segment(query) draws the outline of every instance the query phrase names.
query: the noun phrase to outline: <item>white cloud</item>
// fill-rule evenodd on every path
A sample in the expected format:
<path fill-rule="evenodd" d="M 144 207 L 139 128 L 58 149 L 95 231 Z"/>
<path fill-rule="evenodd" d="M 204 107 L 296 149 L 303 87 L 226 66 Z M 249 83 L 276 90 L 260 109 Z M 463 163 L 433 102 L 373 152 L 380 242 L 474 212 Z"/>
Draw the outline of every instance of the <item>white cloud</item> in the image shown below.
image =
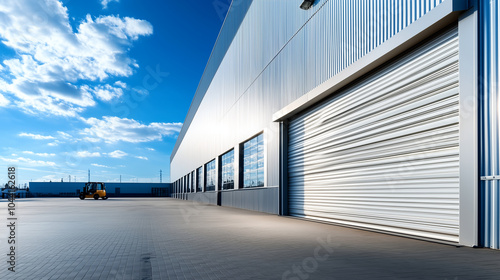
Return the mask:
<path fill-rule="evenodd" d="M 128 40 L 122 43 L 129 44 L 130 41 L 138 40 L 139 36 L 151 35 L 153 31 L 152 25 L 148 21 L 127 17 L 121 18 L 114 16 L 99 16 L 94 22 L 90 16 L 91 15 L 87 15 L 86 22 L 82 23 L 79 28 L 80 32 L 76 35 L 85 37 L 89 36 L 100 39 L 99 36 L 94 36 L 94 32 L 101 32 L 102 29 L 106 29 L 104 35 L 110 36 L 114 36 L 119 39 Z M 102 46 L 106 51 L 110 47 L 103 44 Z M 82 41 L 93 45 L 94 42 Z M 132 60 L 128 61 L 132 63 Z"/>
<path fill-rule="evenodd" d="M 145 96 L 149 94 L 149 91 L 145 89 L 137 88 L 133 88 L 132 90 L 136 92 L 140 95 Z"/>
<path fill-rule="evenodd" d="M 117 158 L 121 158 L 128 155 L 128 154 L 120 150 L 116 150 L 110 153 L 108 153 L 109 158 L 110 157 Z"/>
<path fill-rule="evenodd" d="M 36 140 L 47 140 L 56 139 L 52 136 L 45 136 L 37 134 L 25 133 L 21 133 L 17 136 L 25 137 L 29 137 Z"/>
<path fill-rule="evenodd" d="M 21 100 L 16 102 L 18 107 L 27 113 L 34 115 L 40 114 L 60 116 L 67 117 L 75 117 L 84 110 L 82 107 L 75 106 L 69 103 L 55 99 L 49 96 L 33 96 L 25 99 L 21 98 Z"/>
<path fill-rule="evenodd" d="M 153 30 L 152 25 L 147 21 L 126 17 L 122 18 L 114 15 L 94 17 L 87 15 L 74 30 L 69 23 L 68 9 L 56 0 L 2 0 L 0 4 L 0 37 L 3 44 L 13 49 L 19 55 L 3 61 L 3 76 L 6 80 L 1 83 L 0 92 L 5 94 L 0 96 L 0 106 L 7 104 L 5 98 L 14 97 L 11 101 L 28 113 L 75 117 L 86 108 L 96 104 L 87 84 L 99 80 L 102 84 L 109 76 L 127 77 L 133 74 L 133 69 L 138 67 L 137 62 L 128 56 L 128 52 L 133 42 L 140 37 L 152 34 Z M 97 98 L 108 98 L 98 95 Z"/>
<path fill-rule="evenodd" d="M 108 3 L 113 2 L 119 2 L 119 0 L 101 0 L 101 4 L 103 7 L 103 9 L 107 9 L 107 7 Z"/>
<path fill-rule="evenodd" d="M 80 151 L 76 153 L 76 156 L 79 157 L 99 157 L 102 155 L 98 152 L 81 151 Z"/>
<path fill-rule="evenodd" d="M 46 175 L 39 178 L 37 178 L 33 181 L 38 182 L 44 182 L 46 181 L 57 182 L 61 180 L 61 178 L 56 175 Z"/>
<path fill-rule="evenodd" d="M 105 165 L 104 165 L 93 163 L 91 165 L 96 167 L 109 168 L 111 167 L 109 167 Z"/>
<path fill-rule="evenodd" d="M 23 151 L 24 154 L 37 155 L 35 156 L 46 157 L 52 157 L 57 155 L 53 153 L 37 153 L 30 151 Z"/>
<path fill-rule="evenodd" d="M 95 96 L 99 99 L 103 101 L 108 101 L 121 97 L 123 94 L 123 89 L 119 87 L 113 87 L 109 85 L 105 85 L 103 86 L 101 85 L 96 87 L 92 90 Z"/>
<path fill-rule="evenodd" d="M 4 107 L 8 105 L 10 102 L 9 100 L 5 98 L 1 93 L 0 95 L 0 107 Z"/>
<path fill-rule="evenodd" d="M 61 131 L 56 132 L 64 139 L 70 139 L 73 137 L 69 134 Z"/>
<path fill-rule="evenodd" d="M 104 116 L 103 119 L 90 118 L 84 121 L 92 127 L 86 128 L 80 133 L 90 138 L 99 139 L 108 143 L 111 143 L 120 141 L 133 143 L 148 142 L 157 140 L 161 140 L 165 136 L 172 136 L 179 132 L 182 126 L 182 123 L 151 123 L 148 125 L 142 124 L 137 121 L 132 119 Z"/>
<path fill-rule="evenodd" d="M 151 151 L 155 151 L 155 149 L 153 148 L 148 148 L 150 147 L 146 148 L 147 150 Z"/>
<path fill-rule="evenodd" d="M 119 81 L 117 81 L 113 84 L 116 86 L 118 86 L 125 89 L 126 87 L 127 89 L 127 84 L 123 82 Z"/>
<path fill-rule="evenodd" d="M 136 156 L 136 158 L 144 160 L 148 160 L 148 158 L 143 156 Z"/>
<path fill-rule="evenodd" d="M 97 138 L 88 137 L 84 137 L 83 140 L 89 142 L 96 143 L 101 141 L 101 139 Z"/>
<path fill-rule="evenodd" d="M 8 158 L 0 157 L 0 160 L 6 163 L 22 164 L 24 166 L 56 166 L 56 163 L 49 161 L 34 160 L 27 158 L 22 157 L 14 158 Z"/>

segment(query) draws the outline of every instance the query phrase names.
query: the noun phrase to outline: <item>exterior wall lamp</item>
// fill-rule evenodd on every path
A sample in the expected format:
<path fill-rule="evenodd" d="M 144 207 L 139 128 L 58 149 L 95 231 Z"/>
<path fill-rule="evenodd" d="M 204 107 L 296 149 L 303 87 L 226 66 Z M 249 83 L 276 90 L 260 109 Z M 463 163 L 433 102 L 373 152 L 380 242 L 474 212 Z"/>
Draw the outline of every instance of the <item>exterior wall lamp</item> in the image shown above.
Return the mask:
<path fill-rule="evenodd" d="M 300 8 L 304 10 L 307 10 L 311 8 L 314 3 L 315 0 L 303 0 L 305 1 L 301 4 Z"/>

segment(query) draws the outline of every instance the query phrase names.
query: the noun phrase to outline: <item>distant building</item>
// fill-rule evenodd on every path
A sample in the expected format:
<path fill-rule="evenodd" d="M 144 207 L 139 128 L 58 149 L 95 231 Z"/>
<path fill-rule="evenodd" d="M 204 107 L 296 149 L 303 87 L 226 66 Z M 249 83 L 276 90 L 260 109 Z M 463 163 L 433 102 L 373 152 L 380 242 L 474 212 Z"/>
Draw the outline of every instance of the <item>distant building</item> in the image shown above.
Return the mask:
<path fill-rule="evenodd" d="M 106 190 L 109 197 L 140 197 L 163 196 L 170 196 L 170 183 L 125 183 L 105 182 Z M 85 182 L 30 182 L 29 185 L 30 192 L 33 196 L 38 197 L 69 196 L 75 196 L 82 190 L 85 185 Z"/>

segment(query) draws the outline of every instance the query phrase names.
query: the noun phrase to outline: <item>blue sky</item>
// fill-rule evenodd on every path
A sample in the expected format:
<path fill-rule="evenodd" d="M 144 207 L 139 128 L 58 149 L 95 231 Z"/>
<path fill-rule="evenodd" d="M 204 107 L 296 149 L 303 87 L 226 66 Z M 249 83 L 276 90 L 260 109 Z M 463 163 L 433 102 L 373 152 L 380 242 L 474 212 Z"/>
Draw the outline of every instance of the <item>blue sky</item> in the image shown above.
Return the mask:
<path fill-rule="evenodd" d="M 118 181 L 121 174 L 123 182 L 159 182 L 159 170 L 163 169 L 163 182 L 169 182 L 169 157 L 224 19 L 230 0 L 198 1 L 110 0 L 2 0 L 0 4 L 0 123 L 2 135 L 0 139 L 0 182 L 7 182 L 7 166 L 18 166 L 18 183 L 24 184 L 30 181 L 69 181 L 86 181 L 89 168 L 92 181 Z"/>

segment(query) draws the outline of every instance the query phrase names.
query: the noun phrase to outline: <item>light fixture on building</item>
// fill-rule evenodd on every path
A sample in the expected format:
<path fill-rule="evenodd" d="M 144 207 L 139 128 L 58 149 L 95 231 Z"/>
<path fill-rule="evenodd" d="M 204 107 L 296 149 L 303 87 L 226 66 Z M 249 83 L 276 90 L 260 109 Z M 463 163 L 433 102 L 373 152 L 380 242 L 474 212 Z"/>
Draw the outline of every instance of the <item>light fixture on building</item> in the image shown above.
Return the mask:
<path fill-rule="evenodd" d="M 304 10 L 307 10 L 311 8 L 314 3 L 314 0 L 303 0 L 305 1 L 301 4 L 300 8 Z"/>

